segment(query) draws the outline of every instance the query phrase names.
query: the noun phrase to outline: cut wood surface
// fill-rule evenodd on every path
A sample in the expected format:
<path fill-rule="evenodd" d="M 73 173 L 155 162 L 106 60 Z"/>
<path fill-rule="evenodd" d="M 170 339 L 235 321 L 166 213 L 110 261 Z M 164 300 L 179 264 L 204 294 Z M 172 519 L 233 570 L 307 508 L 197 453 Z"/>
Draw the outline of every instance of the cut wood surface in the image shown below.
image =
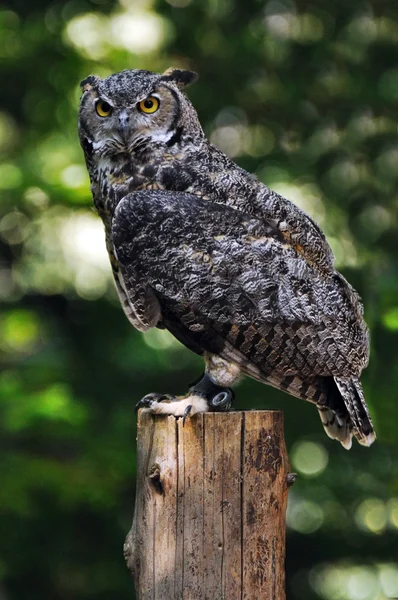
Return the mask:
<path fill-rule="evenodd" d="M 279 411 L 259 411 L 199 414 L 183 422 L 172 417 L 154 416 L 143 410 L 139 412 L 137 444 L 137 489 L 133 525 L 125 542 L 125 556 L 135 582 L 137 600 L 285 600 L 285 520 L 288 480 L 288 463 L 283 434 L 283 414 Z"/>

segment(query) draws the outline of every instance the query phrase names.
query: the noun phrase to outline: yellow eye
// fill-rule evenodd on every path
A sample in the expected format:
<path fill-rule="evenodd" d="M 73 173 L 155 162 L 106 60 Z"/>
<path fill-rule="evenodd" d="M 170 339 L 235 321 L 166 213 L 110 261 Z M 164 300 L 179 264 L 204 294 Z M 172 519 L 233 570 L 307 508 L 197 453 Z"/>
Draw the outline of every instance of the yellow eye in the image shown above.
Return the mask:
<path fill-rule="evenodd" d="M 101 117 L 106 117 L 110 115 L 112 111 L 112 107 L 109 103 L 105 101 L 99 100 L 96 105 L 96 110 L 97 114 Z"/>
<path fill-rule="evenodd" d="M 159 107 L 159 101 L 156 97 L 152 96 L 151 96 L 138 103 L 138 107 L 140 111 L 149 114 L 153 113 L 157 111 Z"/>

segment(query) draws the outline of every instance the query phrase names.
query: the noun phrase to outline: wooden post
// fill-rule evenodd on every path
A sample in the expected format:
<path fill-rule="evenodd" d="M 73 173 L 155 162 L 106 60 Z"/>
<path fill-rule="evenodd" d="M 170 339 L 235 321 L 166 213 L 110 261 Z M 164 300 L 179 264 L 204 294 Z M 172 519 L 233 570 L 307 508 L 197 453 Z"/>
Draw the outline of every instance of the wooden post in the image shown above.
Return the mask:
<path fill-rule="evenodd" d="M 125 543 L 126 561 L 135 581 L 137 600 L 285 600 L 285 518 L 288 482 L 288 463 L 283 434 L 283 414 L 279 411 L 260 411 L 199 414 L 183 422 L 172 417 L 153 416 L 141 410 L 139 415 L 137 445 L 137 490 L 133 524 Z"/>

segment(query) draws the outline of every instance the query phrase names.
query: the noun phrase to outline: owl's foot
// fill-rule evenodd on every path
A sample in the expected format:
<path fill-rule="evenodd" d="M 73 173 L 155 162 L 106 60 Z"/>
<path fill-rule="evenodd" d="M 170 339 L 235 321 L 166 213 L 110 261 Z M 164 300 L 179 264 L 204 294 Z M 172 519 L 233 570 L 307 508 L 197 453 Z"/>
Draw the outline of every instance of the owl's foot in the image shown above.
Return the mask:
<path fill-rule="evenodd" d="M 183 417 L 184 421 L 188 416 L 192 416 L 197 413 L 212 411 L 227 411 L 231 410 L 234 395 L 232 389 L 219 386 L 213 383 L 206 373 L 194 386 L 190 388 L 189 393 L 183 397 L 178 397 L 167 394 L 153 393 L 148 394 L 139 401 L 136 406 L 136 411 L 140 408 L 148 408 L 152 414 L 162 414 L 173 415 L 176 417 Z"/>
<path fill-rule="evenodd" d="M 148 408 L 152 414 L 160 414 L 173 415 L 176 417 L 184 417 L 184 421 L 188 415 L 193 415 L 200 412 L 206 412 L 209 410 L 207 402 L 204 397 L 194 394 L 189 394 L 184 397 L 177 397 L 166 394 L 150 393 L 142 398 L 136 405 L 136 409 L 143 408 Z"/>

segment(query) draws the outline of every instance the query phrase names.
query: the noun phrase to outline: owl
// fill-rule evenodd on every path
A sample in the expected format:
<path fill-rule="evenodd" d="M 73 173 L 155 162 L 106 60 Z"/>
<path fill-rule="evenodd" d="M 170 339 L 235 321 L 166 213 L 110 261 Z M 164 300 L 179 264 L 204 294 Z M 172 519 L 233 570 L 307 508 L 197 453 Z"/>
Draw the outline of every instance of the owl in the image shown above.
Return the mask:
<path fill-rule="evenodd" d="M 333 254 L 320 227 L 304 212 L 237 165 L 206 139 L 195 110 L 183 89 L 198 78 L 194 72 L 172 68 L 161 74 L 143 70 L 126 70 L 103 79 L 92 75 L 83 80 L 79 117 L 79 135 L 89 173 L 94 204 L 104 224 L 106 244 L 121 304 L 130 323 L 141 332 L 154 327 L 167 330 L 191 351 L 204 356 L 205 369 L 184 397 L 149 392 L 137 405 L 153 412 L 186 418 L 200 412 L 230 410 L 233 398 L 232 386 L 244 375 L 315 404 L 327 435 L 350 449 L 353 435 L 361 445 L 369 446 L 376 438 L 359 378 L 369 358 L 369 338 L 359 295 L 335 268 Z"/>

